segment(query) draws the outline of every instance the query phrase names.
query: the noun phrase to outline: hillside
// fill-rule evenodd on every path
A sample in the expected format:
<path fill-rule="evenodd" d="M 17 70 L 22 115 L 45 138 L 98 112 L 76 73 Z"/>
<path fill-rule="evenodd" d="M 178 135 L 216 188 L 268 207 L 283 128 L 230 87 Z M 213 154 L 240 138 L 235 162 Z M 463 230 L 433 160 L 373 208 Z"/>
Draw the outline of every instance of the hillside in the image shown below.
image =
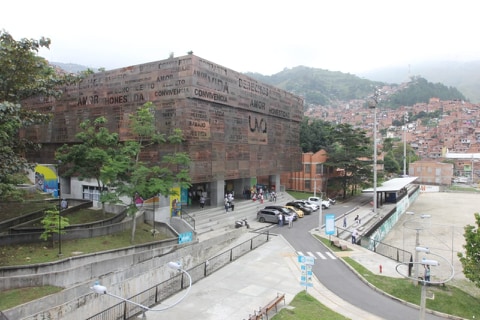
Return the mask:
<path fill-rule="evenodd" d="M 266 76 L 255 73 L 247 73 L 247 75 L 260 81 L 288 91 L 303 97 L 305 100 L 306 107 L 313 106 L 335 106 L 339 104 L 354 100 L 366 100 L 373 95 L 375 88 L 389 87 L 389 91 L 383 93 L 385 100 L 381 103 L 386 107 L 398 107 L 404 105 L 413 105 L 416 103 L 424 103 L 428 102 L 430 98 L 435 97 L 444 100 L 466 100 L 465 96 L 453 87 L 448 87 L 441 83 L 432 83 L 421 77 L 412 77 L 409 82 L 401 85 L 368 80 L 354 75 L 300 66 L 290 69 L 285 69 L 278 73 L 271 76 Z"/>
<path fill-rule="evenodd" d="M 457 61 L 446 61 L 442 62 L 429 62 L 414 64 L 403 67 L 395 67 L 378 69 L 359 74 L 360 77 L 364 77 L 376 81 L 382 81 L 390 83 L 400 83 L 408 81 L 411 76 L 420 76 L 427 79 L 432 82 L 437 83 L 442 83 L 447 86 L 451 86 L 456 88 L 468 99 L 474 103 L 480 103 L 480 61 L 461 62 Z"/>

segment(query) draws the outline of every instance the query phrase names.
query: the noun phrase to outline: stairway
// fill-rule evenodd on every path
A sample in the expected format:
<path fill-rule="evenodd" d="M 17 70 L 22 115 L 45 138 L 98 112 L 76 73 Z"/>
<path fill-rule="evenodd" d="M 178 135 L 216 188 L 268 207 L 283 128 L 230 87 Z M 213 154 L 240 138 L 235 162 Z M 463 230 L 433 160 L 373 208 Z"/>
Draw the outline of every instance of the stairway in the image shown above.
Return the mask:
<path fill-rule="evenodd" d="M 195 219 L 195 231 L 198 236 L 208 236 L 208 233 L 221 233 L 235 228 L 235 221 L 246 218 L 252 229 L 253 228 L 268 227 L 271 224 L 260 223 L 257 221 L 256 216 L 258 211 L 268 205 L 274 204 L 283 205 L 287 202 L 293 199 L 287 192 L 282 192 L 277 195 L 277 201 L 273 202 L 265 199 L 262 205 L 259 201 L 239 199 L 235 199 L 235 206 L 234 211 L 225 212 L 225 208 L 223 206 L 215 207 L 207 207 L 203 208 L 197 207 L 191 207 L 186 209 L 186 213 Z"/>

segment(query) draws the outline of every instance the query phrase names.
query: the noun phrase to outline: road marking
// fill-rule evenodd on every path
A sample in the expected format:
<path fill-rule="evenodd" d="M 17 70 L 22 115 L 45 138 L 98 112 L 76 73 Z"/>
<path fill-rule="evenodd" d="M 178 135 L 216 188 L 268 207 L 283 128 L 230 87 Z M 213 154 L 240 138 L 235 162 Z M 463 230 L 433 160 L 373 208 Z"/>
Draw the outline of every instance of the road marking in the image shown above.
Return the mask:
<path fill-rule="evenodd" d="M 325 253 L 320 252 L 316 252 L 314 253 L 310 252 L 306 252 L 306 256 L 309 256 L 315 258 L 313 259 L 317 259 L 319 258 L 323 260 L 330 259 L 336 260 L 337 258 L 336 256 L 329 252 L 323 252 Z M 299 251 L 297 251 L 297 255 L 300 256 L 305 256 L 303 252 Z"/>
<path fill-rule="evenodd" d="M 336 256 L 335 256 L 331 253 L 330 252 L 326 252 L 326 253 L 330 258 L 335 260 L 336 258 L 337 260 Z"/>

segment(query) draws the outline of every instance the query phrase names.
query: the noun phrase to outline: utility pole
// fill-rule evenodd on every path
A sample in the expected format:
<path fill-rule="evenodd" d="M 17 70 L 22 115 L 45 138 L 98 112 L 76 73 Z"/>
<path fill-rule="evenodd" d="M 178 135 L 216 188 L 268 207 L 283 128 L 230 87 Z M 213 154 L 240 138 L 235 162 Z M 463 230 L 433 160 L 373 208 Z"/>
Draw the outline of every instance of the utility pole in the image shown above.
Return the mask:
<path fill-rule="evenodd" d="M 408 112 L 405 112 L 404 119 L 404 140 L 403 165 L 403 177 L 405 177 L 407 176 L 406 169 L 406 136 L 407 128 L 408 116 Z"/>

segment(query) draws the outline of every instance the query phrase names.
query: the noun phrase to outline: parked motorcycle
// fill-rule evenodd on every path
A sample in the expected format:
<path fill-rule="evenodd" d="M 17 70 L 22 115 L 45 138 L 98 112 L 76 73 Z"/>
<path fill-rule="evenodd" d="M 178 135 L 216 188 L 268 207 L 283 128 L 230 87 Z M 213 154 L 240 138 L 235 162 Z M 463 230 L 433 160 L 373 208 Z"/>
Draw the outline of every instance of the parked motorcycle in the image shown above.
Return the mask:
<path fill-rule="evenodd" d="M 240 228 L 244 226 L 248 229 L 250 228 L 250 227 L 247 221 L 247 218 L 243 218 L 243 219 L 235 221 L 235 228 Z"/>
<path fill-rule="evenodd" d="M 332 205 L 334 205 L 336 202 L 336 200 L 334 199 L 328 198 L 329 203 Z"/>

